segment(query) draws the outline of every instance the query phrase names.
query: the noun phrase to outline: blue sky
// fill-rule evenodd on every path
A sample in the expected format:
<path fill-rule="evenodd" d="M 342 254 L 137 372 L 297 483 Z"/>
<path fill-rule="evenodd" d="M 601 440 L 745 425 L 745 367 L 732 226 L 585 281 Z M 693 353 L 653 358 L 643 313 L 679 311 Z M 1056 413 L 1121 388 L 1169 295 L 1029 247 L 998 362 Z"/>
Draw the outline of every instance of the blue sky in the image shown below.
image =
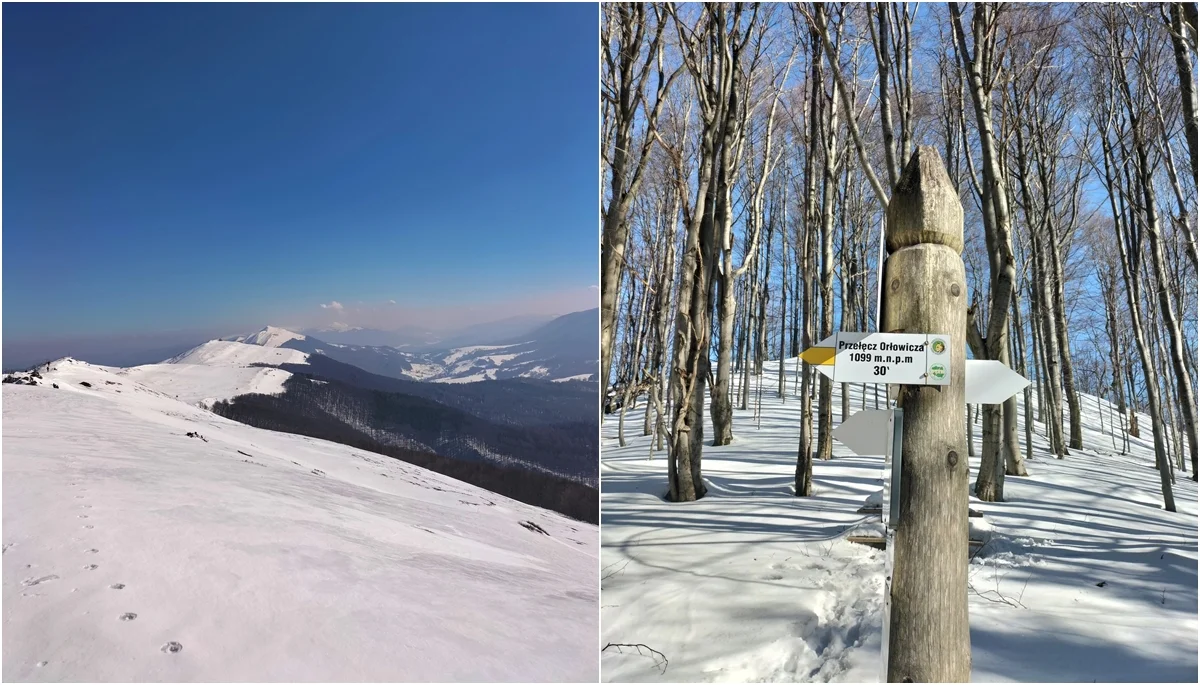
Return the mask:
<path fill-rule="evenodd" d="M 3 331 L 5 339 L 120 334 L 275 323 L 317 325 L 358 312 L 355 324 L 385 327 L 412 319 L 467 318 L 496 318 L 538 309 L 576 310 L 596 306 L 598 250 L 595 235 L 597 108 L 596 8 L 584 5 L 100 5 L 18 4 L 3 9 Z"/>

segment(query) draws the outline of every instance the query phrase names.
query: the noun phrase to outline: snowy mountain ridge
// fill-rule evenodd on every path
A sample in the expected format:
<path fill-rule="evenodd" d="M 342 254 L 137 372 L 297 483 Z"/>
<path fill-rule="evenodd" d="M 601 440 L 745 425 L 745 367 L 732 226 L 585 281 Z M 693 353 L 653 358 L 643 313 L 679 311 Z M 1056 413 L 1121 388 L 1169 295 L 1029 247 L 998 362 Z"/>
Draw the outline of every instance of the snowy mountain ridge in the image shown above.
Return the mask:
<path fill-rule="evenodd" d="M 86 365 L 140 384 L 175 399 L 251 425 L 364 445 L 349 437 L 355 433 L 381 446 L 394 446 L 464 462 L 482 462 L 509 469 L 564 478 L 596 488 L 595 428 L 588 425 L 596 411 L 585 387 L 554 389 L 520 382 L 474 388 L 469 377 L 449 386 L 378 377 L 321 354 L 324 348 L 313 345 L 311 354 L 287 346 L 295 343 L 323 344 L 318 341 L 289 337 L 290 331 L 271 327 L 241 339 L 260 343 L 211 340 L 161 363 L 126 368 Z M 534 496 L 535 491 L 550 493 L 557 485 L 533 486 L 534 481 L 477 474 L 469 482 L 494 488 L 528 502 L 542 504 L 579 516 L 578 510 L 562 508 L 566 500 Z M 449 466 L 442 472 L 467 477 Z M 471 350 L 479 355 L 494 352 L 480 348 Z"/>
<path fill-rule="evenodd" d="M 596 527 L 520 503 L 401 461 L 323 440 L 255 428 L 222 418 L 153 385 L 155 368 L 115 369 L 63 358 L 20 376 L 31 385 L 7 383 L 3 391 L 4 455 L 3 542 L 4 680 L 239 681 L 510 680 L 595 681 Z M 206 368 L 184 362 L 150 367 Z"/>
<path fill-rule="evenodd" d="M 301 351 L 310 354 L 322 354 L 338 361 L 356 366 L 370 372 L 399 379 L 445 383 L 466 383 L 513 378 L 526 378 L 562 382 L 593 379 L 598 374 L 599 360 L 595 342 L 598 328 L 596 309 L 556 318 L 513 340 L 492 344 L 461 345 L 442 349 L 429 348 L 419 351 L 384 345 L 364 345 L 324 341 L 316 337 L 273 326 L 267 326 L 256 333 L 226 338 L 226 342 Z"/>

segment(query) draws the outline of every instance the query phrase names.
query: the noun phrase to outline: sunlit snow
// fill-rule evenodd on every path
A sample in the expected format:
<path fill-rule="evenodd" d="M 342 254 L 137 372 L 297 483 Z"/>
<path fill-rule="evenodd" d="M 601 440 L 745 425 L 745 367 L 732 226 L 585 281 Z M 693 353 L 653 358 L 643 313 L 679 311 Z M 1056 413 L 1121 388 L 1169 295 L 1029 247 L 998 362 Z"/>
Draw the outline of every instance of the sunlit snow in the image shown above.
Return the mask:
<path fill-rule="evenodd" d="M 802 681 L 875 682 L 880 676 L 885 552 L 845 541 L 847 531 L 880 528 L 879 515 L 856 512 L 880 487 L 881 457 L 856 457 L 835 441 L 834 459 L 814 464 L 814 497 L 792 496 L 801 416 L 793 360 L 787 363 L 787 400 L 776 398 L 778 363 L 767 363 L 761 390 L 761 423 L 751 410 L 735 410 L 734 444 L 703 449 L 703 474 L 711 491 L 699 502 L 672 504 L 661 499 L 667 486 L 665 452 L 650 453 L 650 438 L 642 436 L 643 403 L 626 414 L 627 448 L 617 446 L 617 415 L 606 416 L 602 431 L 602 643 L 643 644 L 667 657 L 634 647 L 609 647 L 602 656 L 602 679 L 609 681 Z M 1194 682 L 1197 671 L 1197 486 L 1182 472 L 1173 488 L 1178 513 L 1164 512 L 1147 415 L 1138 419 L 1144 432 L 1124 457 L 1113 444 L 1107 403 L 1098 411 L 1096 398 L 1084 395 L 1084 447 L 1060 461 L 1048 455 L 1042 424 L 1027 463 L 1030 478 L 1007 477 L 1004 503 L 971 502 L 986 518 L 970 520 L 977 537 L 990 539 L 969 566 L 972 681 Z M 834 385 L 834 423 L 841 422 L 841 385 Z M 860 386 L 851 386 L 851 412 L 861 409 Z M 751 388 L 751 408 L 759 391 L 756 379 Z M 979 459 L 972 457 L 972 483 Z"/>
<path fill-rule="evenodd" d="M 57 362 L 38 387 L 3 386 L 3 678 L 7 681 L 593 681 L 597 676 L 596 528 L 395 460 L 330 442 L 253 428 L 224 419 L 126 374 L 78 362 Z M 146 381 L 163 382 L 160 370 L 140 367 Z M 198 377 L 177 376 L 177 387 L 201 385 Z"/>

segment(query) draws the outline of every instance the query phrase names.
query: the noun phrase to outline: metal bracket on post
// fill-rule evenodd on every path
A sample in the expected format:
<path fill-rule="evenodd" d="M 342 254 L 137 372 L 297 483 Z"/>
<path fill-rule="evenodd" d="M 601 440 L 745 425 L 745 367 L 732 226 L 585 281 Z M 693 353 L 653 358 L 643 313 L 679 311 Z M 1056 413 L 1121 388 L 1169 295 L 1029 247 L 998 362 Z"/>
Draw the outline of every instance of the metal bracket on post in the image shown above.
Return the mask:
<path fill-rule="evenodd" d="M 885 458 L 884 506 L 882 510 L 884 525 L 885 549 L 885 579 L 880 682 L 888 682 L 888 652 L 890 640 L 890 626 L 891 592 L 894 562 L 894 531 L 900 516 L 900 493 L 903 435 L 903 408 L 893 408 L 889 420 L 889 429 L 888 446 Z"/>
<path fill-rule="evenodd" d="M 900 516 L 900 497 L 903 435 L 903 409 L 895 407 L 892 411 L 892 419 L 891 423 L 892 433 L 889 449 L 890 455 L 890 492 L 888 529 L 895 529 Z"/>

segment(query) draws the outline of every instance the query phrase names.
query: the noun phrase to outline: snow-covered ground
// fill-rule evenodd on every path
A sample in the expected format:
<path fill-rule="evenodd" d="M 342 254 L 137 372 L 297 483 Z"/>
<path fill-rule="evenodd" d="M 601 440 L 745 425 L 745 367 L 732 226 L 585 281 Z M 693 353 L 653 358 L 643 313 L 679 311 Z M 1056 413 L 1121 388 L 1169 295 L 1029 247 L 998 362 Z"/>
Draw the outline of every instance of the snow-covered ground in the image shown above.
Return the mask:
<path fill-rule="evenodd" d="M 442 358 L 442 363 L 450 366 L 464 357 L 470 355 L 474 358 L 482 358 L 486 359 L 489 355 L 481 356 L 472 354 L 480 351 L 495 350 L 503 349 L 515 346 L 511 344 L 509 345 L 481 345 L 456 348 L 452 350 Z"/>
<path fill-rule="evenodd" d="M 277 348 L 289 341 L 294 340 L 305 340 L 306 336 L 281 328 L 271 326 L 267 326 L 255 334 L 242 341 L 248 344 L 271 348 Z"/>
<path fill-rule="evenodd" d="M 563 382 L 580 381 L 585 381 L 591 378 L 593 376 L 590 374 L 582 374 L 578 375 L 555 379 L 551 382 L 559 383 Z"/>
<path fill-rule="evenodd" d="M 306 353 L 291 349 L 217 340 L 205 343 L 161 364 L 150 364 L 127 368 L 96 367 L 125 377 L 187 403 L 208 406 L 218 400 L 227 400 L 239 395 L 252 393 L 277 394 L 284 392 L 284 384 L 292 374 L 281 369 L 257 367 L 251 364 L 306 364 L 308 357 Z M 263 329 L 277 332 L 281 329 Z"/>
<path fill-rule="evenodd" d="M 267 347 L 240 342 L 214 340 L 202 344 L 182 354 L 165 361 L 164 364 L 189 364 L 233 366 L 247 366 L 253 364 L 299 364 L 307 362 L 308 354 L 297 350 L 277 347 Z"/>
<path fill-rule="evenodd" d="M 695 503 L 671 504 L 660 498 L 667 488 L 665 452 L 650 453 L 650 438 L 641 436 L 643 405 L 626 415 L 627 448 L 617 446 L 617 416 L 606 417 L 602 431 L 601 647 L 614 643 L 601 654 L 603 681 L 806 681 L 873 682 L 880 678 L 885 553 L 844 540 L 847 530 L 877 526 L 878 516 L 855 512 L 880 485 L 881 457 L 856 457 L 835 441 L 833 460 L 815 463 L 813 498 L 791 496 L 801 415 L 798 395 L 792 395 L 795 359 L 786 363 L 787 402 L 775 397 L 778 363 L 768 363 L 763 380 L 761 426 L 751 411 L 735 411 L 733 445 L 703 448 L 703 470 L 710 495 Z M 1135 439 L 1129 456 L 1113 449 L 1106 406 L 1102 433 L 1095 398 L 1084 396 L 1085 448 L 1060 461 L 1049 456 L 1041 433 L 1027 462 L 1030 478 L 1007 477 L 1004 504 L 971 503 L 984 514 L 994 536 L 971 563 L 969 601 L 974 681 L 1195 682 L 1197 675 L 1197 487 L 1181 473 L 1175 486 L 1176 513 L 1164 512 L 1151 442 Z M 835 385 L 834 422 L 840 422 L 840 386 Z M 852 412 L 860 410 L 860 386 L 852 386 Z M 972 483 L 979 460 L 972 458 Z"/>
<path fill-rule="evenodd" d="M 7 681 L 594 681 L 597 675 L 596 527 L 528 506 L 399 461 L 337 444 L 240 425 L 104 367 L 69 361 L 56 363 L 37 387 L 3 386 L 3 679 Z"/>

